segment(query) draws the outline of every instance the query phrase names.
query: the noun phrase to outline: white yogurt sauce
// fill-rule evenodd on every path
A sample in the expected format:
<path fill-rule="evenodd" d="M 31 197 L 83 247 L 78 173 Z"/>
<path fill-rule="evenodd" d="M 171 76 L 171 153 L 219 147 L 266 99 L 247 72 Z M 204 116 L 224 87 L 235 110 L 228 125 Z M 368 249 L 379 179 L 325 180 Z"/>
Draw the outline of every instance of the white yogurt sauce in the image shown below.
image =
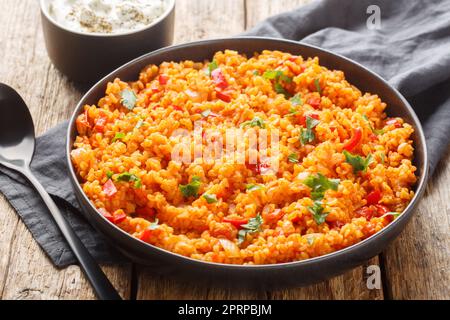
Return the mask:
<path fill-rule="evenodd" d="M 169 5 L 170 0 L 48 0 L 48 13 L 57 23 L 69 29 L 80 32 L 95 33 L 122 33 L 142 29 L 150 24 L 166 12 Z"/>

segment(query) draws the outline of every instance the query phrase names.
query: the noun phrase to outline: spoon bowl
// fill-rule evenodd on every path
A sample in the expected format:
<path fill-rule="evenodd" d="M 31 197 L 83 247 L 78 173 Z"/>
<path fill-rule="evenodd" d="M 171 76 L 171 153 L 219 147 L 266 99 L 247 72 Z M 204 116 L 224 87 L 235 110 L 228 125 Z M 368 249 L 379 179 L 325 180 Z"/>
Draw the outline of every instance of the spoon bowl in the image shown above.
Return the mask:
<path fill-rule="evenodd" d="M 35 149 L 35 137 L 33 120 L 24 101 L 16 91 L 8 86 L 0 83 L 0 161 L 4 161 L 11 162 L 18 166 L 24 167 L 30 165 Z"/>
<path fill-rule="evenodd" d="M 103 300 L 120 300 L 121 298 L 99 266 L 82 243 L 58 208 L 53 200 L 33 174 L 30 168 L 30 164 L 32 160 L 35 148 L 35 141 L 34 126 L 31 115 L 24 101 L 16 91 L 7 85 L 0 83 L 0 164 L 18 172 L 25 176 L 31 183 L 44 201 L 61 232 L 80 263 L 81 268 L 89 281 L 98 297 Z"/>

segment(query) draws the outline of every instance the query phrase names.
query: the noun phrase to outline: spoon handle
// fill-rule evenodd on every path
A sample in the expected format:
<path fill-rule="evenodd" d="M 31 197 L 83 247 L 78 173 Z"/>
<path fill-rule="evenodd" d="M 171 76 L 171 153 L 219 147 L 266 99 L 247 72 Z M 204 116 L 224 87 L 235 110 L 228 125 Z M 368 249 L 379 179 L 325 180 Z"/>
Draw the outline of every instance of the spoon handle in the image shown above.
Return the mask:
<path fill-rule="evenodd" d="M 102 300 L 121 300 L 120 296 L 97 263 L 77 236 L 68 222 L 44 188 L 35 177 L 29 168 L 20 170 L 30 181 L 43 199 L 59 228 L 80 263 L 81 267 L 92 286 L 98 298 Z"/>

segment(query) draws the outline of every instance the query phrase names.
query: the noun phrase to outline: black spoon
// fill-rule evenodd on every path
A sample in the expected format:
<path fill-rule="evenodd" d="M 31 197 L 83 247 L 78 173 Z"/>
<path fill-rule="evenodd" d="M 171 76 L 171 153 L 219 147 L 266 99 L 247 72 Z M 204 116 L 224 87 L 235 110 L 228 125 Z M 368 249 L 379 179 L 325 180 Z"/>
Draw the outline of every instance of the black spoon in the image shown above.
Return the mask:
<path fill-rule="evenodd" d="M 80 263 L 81 267 L 92 286 L 98 298 L 104 300 L 121 300 L 121 298 L 99 266 L 75 233 L 52 199 L 30 170 L 30 164 L 32 160 L 35 148 L 35 142 L 34 125 L 29 111 L 24 101 L 15 90 L 6 85 L 0 83 L 0 164 L 6 167 L 21 173 L 29 180 L 40 195 L 44 201 L 63 235 Z"/>

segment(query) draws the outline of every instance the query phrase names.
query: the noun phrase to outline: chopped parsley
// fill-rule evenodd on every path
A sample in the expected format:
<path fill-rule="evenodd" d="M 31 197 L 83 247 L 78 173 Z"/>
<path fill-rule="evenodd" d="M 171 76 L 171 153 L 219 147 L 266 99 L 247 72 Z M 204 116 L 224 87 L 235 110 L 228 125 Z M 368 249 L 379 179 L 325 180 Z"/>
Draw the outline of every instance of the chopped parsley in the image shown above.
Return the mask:
<path fill-rule="evenodd" d="M 294 106 L 298 106 L 303 104 L 303 102 L 300 94 L 297 94 L 293 96 L 290 100 L 292 105 Z"/>
<path fill-rule="evenodd" d="M 322 95 L 322 89 L 320 85 L 319 79 L 315 79 L 314 82 L 314 84 L 318 93 L 321 95 Z"/>
<path fill-rule="evenodd" d="M 117 132 L 111 142 L 113 143 L 124 138 L 126 135 L 125 133 L 119 132 L 118 133 Z"/>
<path fill-rule="evenodd" d="M 260 74 L 259 70 L 254 70 L 253 73 L 253 75 L 259 76 Z"/>
<path fill-rule="evenodd" d="M 182 193 L 184 197 L 188 198 L 189 197 L 196 197 L 198 196 L 198 192 L 201 184 L 201 178 L 197 176 L 193 176 L 190 183 L 189 183 L 185 185 L 180 185 L 179 188 Z"/>
<path fill-rule="evenodd" d="M 125 89 L 120 93 L 121 97 L 121 99 L 120 101 L 123 106 L 130 110 L 133 110 L 136 105 L 137 97 L 134 91 L 129 89 Z"/>
<path fill-rule="evenodd" d="M 248 223 L 246 224 L 241 225 L 242 230 L 239 230 L 238 235 L 238 245 L 242 244 L 245 240 L 247 236 L 247 234 L 252 234 L 260 231 L 261 230 L 261 226 L 263 222 L 262 216 L 259 214 L 254 218 L 249 219 Z"/>
<path fill-rule="evenodd" d="M 255 127 L 257 126 L 261 128 L 265 128 L 265 124 L 264 120 L 257 116 L 255 116 L 252 120 L 244 122 L 241 124 L 241 128 L 244 128 L 249 126 L 251 127 Z"/>
<path fill-rule="evenodd" d="M 306 185 L 311 188 L 311 198 L 314 200 L 319 200 L 323 199 L 325 192 L 330 189 L 336 191 L 338 187 L 340 180 L 338 179 L 329 179 L 325 176 L 320 173 L 315 174 L 317 175 L 310 175 L 302 182 Z"/>
<path fill-rule="evenodd" d="M 257 184 L 247 184 L 246 186 L 246 190 L 250 191 L 250 192 L 264 189 L 264 186 Z"/>
<path fill-rule="evenodd" d="M 370 122 L 370 121 L 366 115 L 363 115 L 363 117 L 368 123 L 369 127 L 374 134 L 379 135 L 383 134 L 386 132 L 382 129 L 374 129 Z"/>
<path fill-rule="evenodd" d="M 328 212 L 324 212 L 324 209 L 321 201 L 314 201 L 314 202 L 313 206 L 308 206 L 307 208 L 310 212 L 312 215 L 315 222 L 319 225 L 323 224 L 325 221 L 325 220 L 329 213 Z"/>
<path fill-rule="evenodd" d="M 203 197 L 207 202 L 208 204 L 212 204 L 218 202 L 217 197 L 215 194 L 204 194 Z"/>
<path fill-rule="evenodd" d="M 128 172 L 125 172 L 120 174 L 116 177 L 116 181 L 127 182 L 134 182 L 134 188 L 140 188 L 142 187 L 142 183 L 141 179 L 137 176 Z"/>
<path fill-rule="evenodd" d="M 360 171 L 365 172 L 370 164 L 373 162 L 373 158 L 371 154 L 370 154 L 365 158 L 358 155 L 354 155 L 349 152 L 345 150 L 343 152 L 344 156 L 345 154 L 346 162 L 352 165 L 353 169 L 353 171 L 355 174 Z"/>
<path fill-rule="evenodd" d="M 299 162 L 298 155 L 299 154 L 293 153 L 288 156 L 288 161 L 292 163 L 297 163 Z"/>
<path fill-rule="evenodd" d="M 107 171 L 106 175 L 108 179 L 111 179 L 114 173 L 111 171 Z"/>
<path fill-rule="evenodd" d="M 264 72 L 263 77 L 266 79 L 270 80 L 274 80 L 274 90 L 278 93 L 286 95 L 288 94 L 282 85 L 281 82 L 290 83 L 292 83 L 292 78 L 286 75 L 282 71 L 278 70 L 269 70 Z"/>
<path fill-rule="evenodd" d="M 304 145 L 305 145 L 314 141 L 315 139 L 315 135 L 312 129 L 317 126 L 320 122 L 320 121 L 309 116 L 306 116 L 306 128 L 302 128 L 300 135 L 300 142 Z"/>
<path fill-rule="evenodd" d="M 209 63 L 207 68 L 206 73 L 209 76 L 211 76 L 212 71 L 218 68 L 218 65 L 216 61 L 217 60 L 213 60 L 213 61 Z"/>

